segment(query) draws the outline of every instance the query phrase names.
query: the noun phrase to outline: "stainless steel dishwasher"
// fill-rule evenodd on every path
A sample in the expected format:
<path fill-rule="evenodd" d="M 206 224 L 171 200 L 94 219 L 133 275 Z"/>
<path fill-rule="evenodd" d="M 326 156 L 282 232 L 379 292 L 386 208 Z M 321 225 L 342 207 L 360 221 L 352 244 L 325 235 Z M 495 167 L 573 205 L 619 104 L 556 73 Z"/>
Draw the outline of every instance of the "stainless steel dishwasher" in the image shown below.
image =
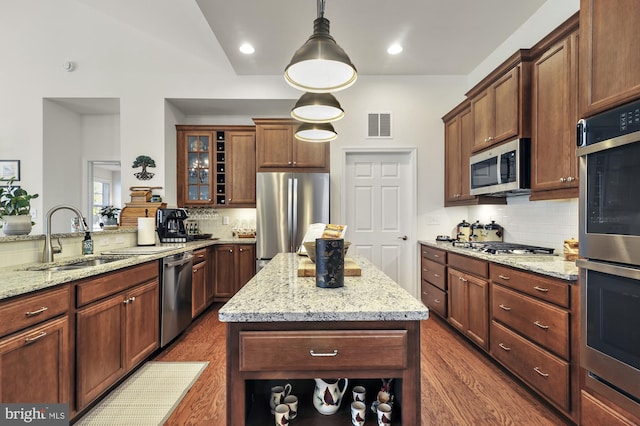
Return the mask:
<path fill-rule="evenodd" d="M 161 293 L 160 308 L 161 312 L 160 331 L 160 346 L 163 347 L 169 343 L 190 325 L 192 321 L 192 276 L 193 254 L 191 251 L 164 257 L 161 268 Z"/>

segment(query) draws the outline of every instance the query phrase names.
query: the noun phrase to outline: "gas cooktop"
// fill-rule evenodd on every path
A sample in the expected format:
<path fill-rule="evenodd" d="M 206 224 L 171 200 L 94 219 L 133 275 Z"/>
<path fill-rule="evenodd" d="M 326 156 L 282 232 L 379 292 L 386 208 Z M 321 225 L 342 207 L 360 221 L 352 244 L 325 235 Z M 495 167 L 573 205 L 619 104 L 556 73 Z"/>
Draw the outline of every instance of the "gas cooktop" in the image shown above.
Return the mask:
<path fill-rule="evenodd" d="M 554 254 L 554 248 L 549 248 L 527 245 L 514 243 L 500 242 L 469 242 L 453 241 L 452 244 L 456 247 L 467 248 L 481 252 L 492 254 Z"/>

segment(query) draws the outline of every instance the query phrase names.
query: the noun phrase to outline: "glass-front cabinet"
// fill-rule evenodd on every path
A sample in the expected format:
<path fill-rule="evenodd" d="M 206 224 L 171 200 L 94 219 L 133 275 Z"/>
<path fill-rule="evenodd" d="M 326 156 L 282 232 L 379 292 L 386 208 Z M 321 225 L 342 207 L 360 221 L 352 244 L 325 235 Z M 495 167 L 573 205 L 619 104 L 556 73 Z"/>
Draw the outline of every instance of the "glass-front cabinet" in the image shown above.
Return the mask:
<path fill-rule="evenodd" d="M 229 205 L 236 207 L 255 207 L 255 126 L 225 126 L 177 125 L 177 203 L 179 207 L 225 207 Z M 231 174 L 233 170 L 241 171 L 235 180 Z M 230 155 L 235 150 L 244 155 Z"/>

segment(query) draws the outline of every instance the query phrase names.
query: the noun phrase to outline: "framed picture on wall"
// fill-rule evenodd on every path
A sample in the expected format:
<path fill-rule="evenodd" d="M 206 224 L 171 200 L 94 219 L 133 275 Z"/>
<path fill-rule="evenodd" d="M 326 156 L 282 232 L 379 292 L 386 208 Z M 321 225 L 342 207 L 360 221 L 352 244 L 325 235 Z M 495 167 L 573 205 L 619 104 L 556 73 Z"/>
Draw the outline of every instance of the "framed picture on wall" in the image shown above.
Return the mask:
<path fill-rule="evenodd" d="M 13 177 L 18 181 L 20 180 L 20 160 L 0 160 L 0 179 L 4 179 L 7 180 Z"/>

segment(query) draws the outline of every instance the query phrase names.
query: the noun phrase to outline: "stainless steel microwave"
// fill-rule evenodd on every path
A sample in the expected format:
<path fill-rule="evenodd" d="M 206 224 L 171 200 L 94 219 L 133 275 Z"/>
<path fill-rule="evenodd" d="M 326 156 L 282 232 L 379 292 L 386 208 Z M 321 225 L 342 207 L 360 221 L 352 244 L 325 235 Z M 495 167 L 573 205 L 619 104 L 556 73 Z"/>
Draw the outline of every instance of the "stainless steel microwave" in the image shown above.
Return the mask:
<path fill-rule="evenodd" d="M 486 195 L 497 196 L 530 194 L 530 139 L 524 138 L 506 142 L 474 155 L 470 159 L 470 195 Z"/>

